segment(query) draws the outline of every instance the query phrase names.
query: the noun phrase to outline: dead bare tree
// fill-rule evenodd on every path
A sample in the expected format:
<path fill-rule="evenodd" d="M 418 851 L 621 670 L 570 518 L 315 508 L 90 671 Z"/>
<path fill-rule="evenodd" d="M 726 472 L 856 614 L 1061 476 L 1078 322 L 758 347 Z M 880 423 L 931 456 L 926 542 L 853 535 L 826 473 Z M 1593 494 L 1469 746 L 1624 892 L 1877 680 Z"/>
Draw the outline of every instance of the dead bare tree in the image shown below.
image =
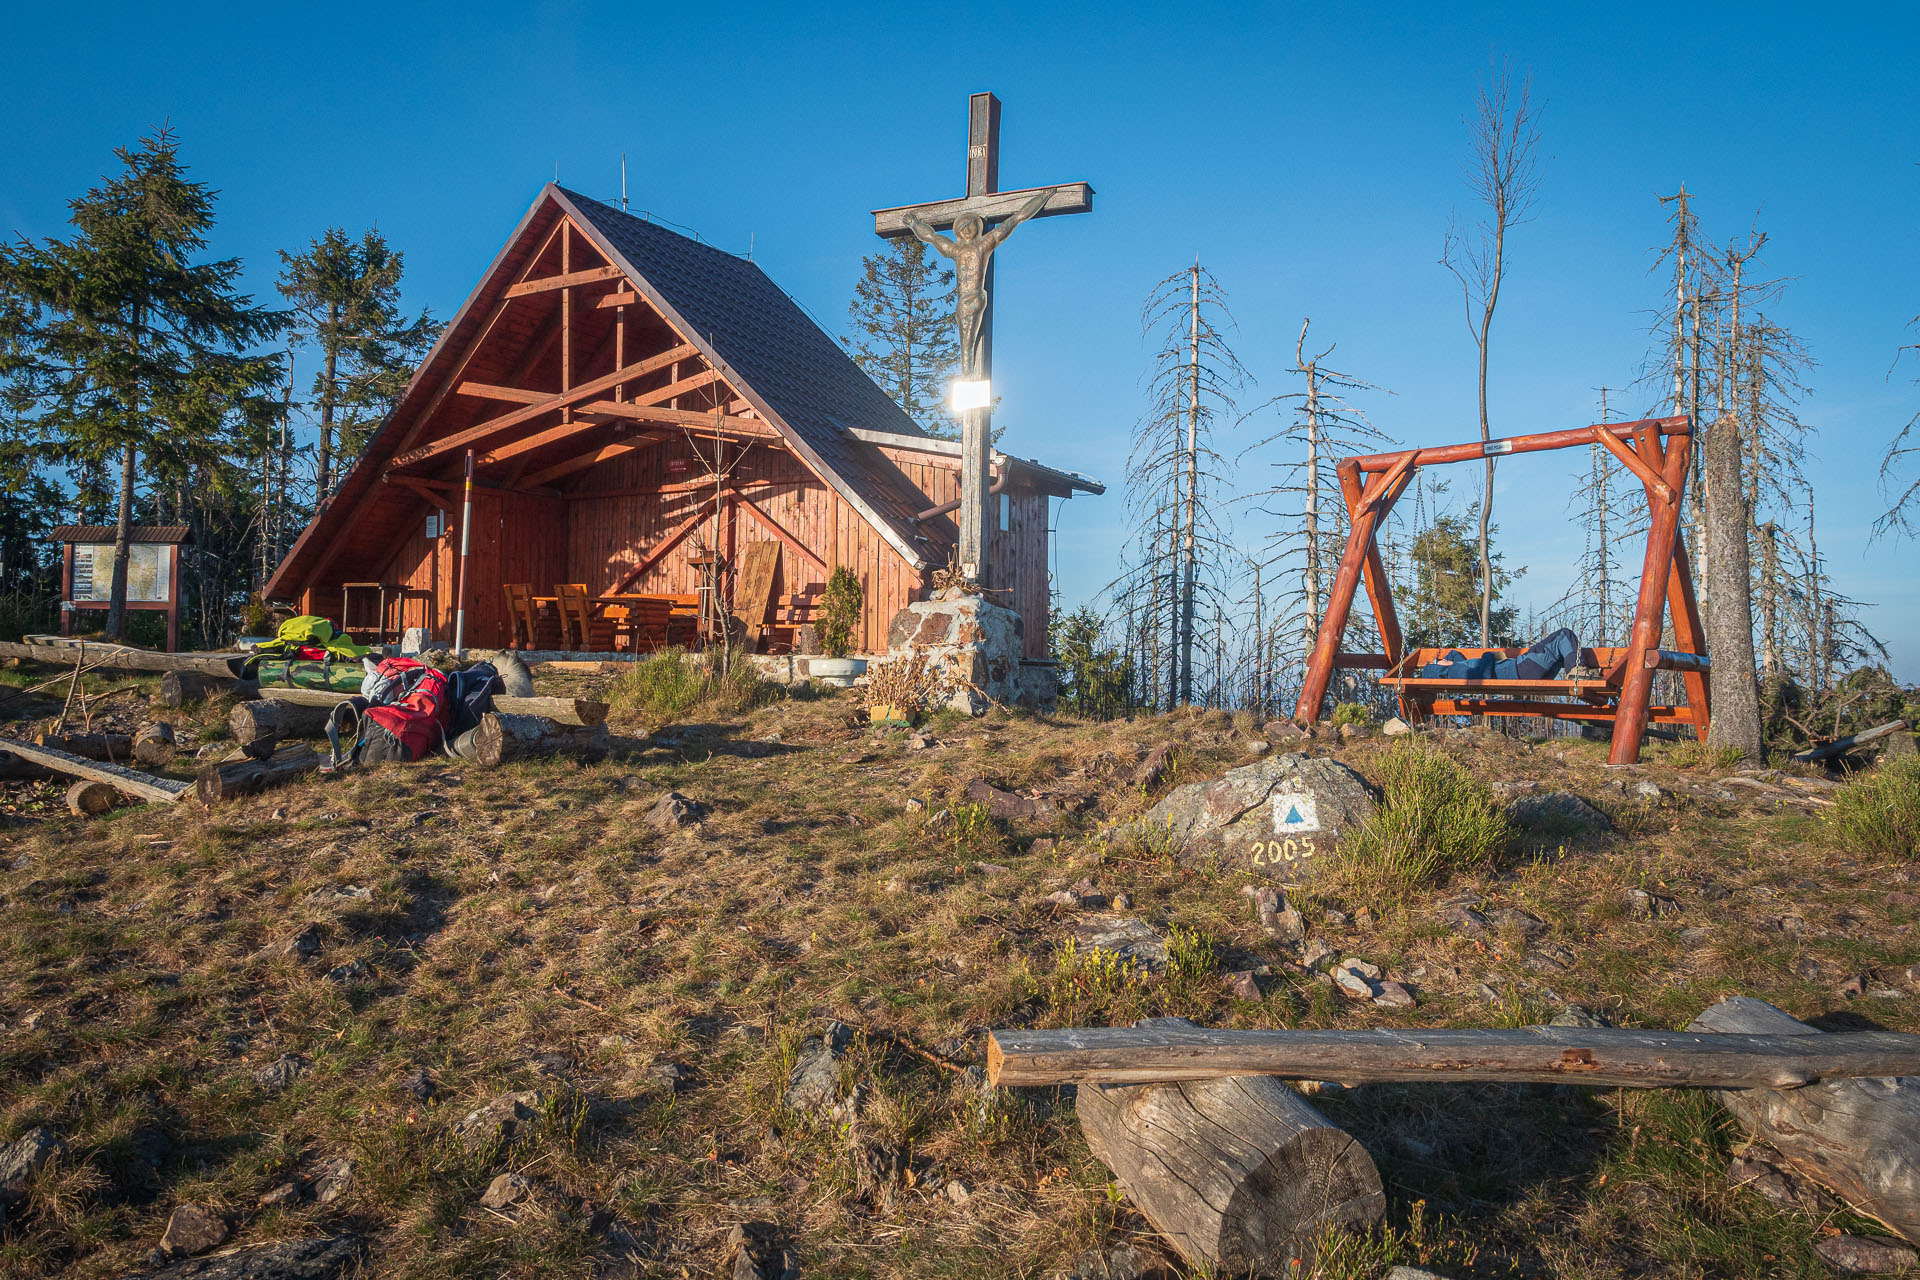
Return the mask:
<path fill-rule="evenodd" d="M 1538 108 L 1531 100 L 1530 77 L 1514 87 L 1510 67 L 1493 68 L 1478 92 L 1466 182 L 1476 202 L 1484 207 L 1484 216 L 1465 232 L 1455 217 L 1447 232 L 1440 261 L 1461 283 L 1469 330 L 1476 345 L 1479 423 L 1482 442 L 1491 440 L 1488 398 L 1490 334 L 1507 267 L 1507 236 L 1513 227 L 1526 220 L 1538 191 L 1540 178 Z M 1495 460 L 1486 458 L 1479 514 L 1477 551 L 1482 592 L 1480 607 L 1480 644 L 1490 645 L 1494 579 L 1490 543 Z"/>
<path fill-rule="evenodd" d="M 1143 683 L 1152 689 L 1153 701 L 1171 707 L 1193 700 L 1196 650 L 1205 655 L 1218 649 L 1198 633 L 1208 605 L 1219 605 L 1232 555 L 1219 502 L 1221 461 L 1212 444 L 1215 420 L 1233 411 L 1235 395 L 1248 377 L 1224 336 L 1233 324 L 1223 288 L 1197 261 L 1157 283 L 1142 309 L 1142 328 L 1153 350 L 1147 379 L 1148 407 L 1137 425 L 1128 470 L 1129 500 L 1134 527 L 1131 553 L 1112 594 L 1127 602 Z"/>
<path fill-rule="evenodd" d="M 1270 611 L 1261 603 L 1260 614 L 1271 619 L 1270 662 L 1290 663 L 1302 660 L 1316 635 L 1347 531 L 1347 514 L 1336 471 L 1340 456 L 1389 440 L 1349 398 L 1353 393 L 1382 391 L 1380 387 L 1326 365 L 1337 344 L 1310 355 L 1306 349 L 1311 320 L 1306 318 L 1296 340 L 1295 362 L 1289 372 L 1301 378 L 1301 388 L 1269 399 L 1242 418 L 1242 425 L 1277 408 L 1283 417 L 1278 428 L 1246 447 L 1238 457 L 1267 456 L 1274 476 L 1272 484 L 1242 497 L 1279 522 L 1253 563 L 1264 579 L 1297 584 L 1281 588 Z"/>
<path fill-rule="evenodd" d="M 1896 497 L 1890 490 L 1902 483 L 1895 477 L 1920 456 L 1920 441 L 1914 438 L 1915 427 L 1920 427 L 1920 413 L 1916 413 L 1892 440 L 1881 463 L 1879 475 L 1883 489 L 1889 492 L 1888 510 L 1875 521 L 1874 536 L 1891 531 L 1905 537 L 1915 536 L 1915 519 L 1920 517 L 1920 474 L 1905 484 Z M 1920 357 L 1920 342 L 1900 348 L 1895 360 L 1909 352 Z M 1910 323 L 1920 327 L 1920 315 Z"/>

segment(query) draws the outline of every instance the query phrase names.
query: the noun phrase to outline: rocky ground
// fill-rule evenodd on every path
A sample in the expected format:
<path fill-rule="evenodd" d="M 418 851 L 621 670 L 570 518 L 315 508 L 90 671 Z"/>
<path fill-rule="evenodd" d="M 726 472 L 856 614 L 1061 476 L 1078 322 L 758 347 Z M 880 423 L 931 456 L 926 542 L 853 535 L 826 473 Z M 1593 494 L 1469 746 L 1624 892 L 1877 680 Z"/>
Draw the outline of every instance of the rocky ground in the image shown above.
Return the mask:
<path fill-rule="evenodd" d="M 845 696 L 800 693 L 740 715 L 624 720 L 612 759 L 480 768 L 447 760 L 319 779 L 216 809 L 130 807 L 87 821 L 67 817 L 54 783 L 0 782 L 0 1182 L 0 1273 L 23 1276 L 444 1276 L 1105 1276 L 1186 1274 L 1085 1148 L 1067 1090 L 986 1091 L 980 1073 L 988 1027 L 1086 1025 L 1171 1013 L 1221 1027 L 1520 1025 L 1553 1019 L 1678 1028 L 1723 994 L 1757 995 L 1820 1025 L 1920 1031 L 1920 865 L 1850 849 L 1823 818 L 1836 783 L 1808 771 L 1726 770 L 1692 746 L 1655 746 L 1641 768 L 1606 769 L 1602 744 L 1447 732 L 1435 740 L 1507 803 L 1518 834 L 1492 862 L 1416 889 L 1370 886 L 1328 864 L 1291 892 L 1232 857 L 1182 858 L 1142 820 L 1184 784 L 1299 751 L 1374 776 L 1386 739 L 1275 740 L 1248 718 L 1190 712 L 1109 724 L 1003 713 L 874 733 Z M 1319 1275 L 1375 1278 L 1402 1264 L 1449 1276 L 1797 1276 L 1826 1274 L 1885 1236 L 1770 1160 L 1705 1095 L 1551 1087 L 1427 1085 L 1318 1090 L 1313 1102 L 1372 1152 L 1388 1187 L 1389 1227 L 1325 1241 Z M 221 753 L 222 706 L 176 712 L 185 777 L 197 752 Z M 135 682 L 94 714 L 143 721 L 150 684 Z"/>

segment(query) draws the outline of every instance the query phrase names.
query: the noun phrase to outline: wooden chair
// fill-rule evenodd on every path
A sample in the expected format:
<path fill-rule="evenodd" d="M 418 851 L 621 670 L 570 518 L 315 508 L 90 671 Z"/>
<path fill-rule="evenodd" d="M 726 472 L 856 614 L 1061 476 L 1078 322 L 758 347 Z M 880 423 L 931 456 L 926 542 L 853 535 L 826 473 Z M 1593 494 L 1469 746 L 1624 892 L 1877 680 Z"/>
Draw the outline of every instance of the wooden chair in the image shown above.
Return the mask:
<path fill-rule="evenodd" d="M 538 628 L 531 584 L 501 584 L 505 602 L 509 647 L 538 648 L 537 640 Z M 516 642 L 516 633 L 521 639 Z"/>
<path fill-rule="evenodd" d="M 611 652 L 614 646 L 616 623 L 612 618 L 596 616 L 591 599 L 584 584 L 557 584 L 556 589 L 561 615 L 564 647 L 597 652 Z"/>

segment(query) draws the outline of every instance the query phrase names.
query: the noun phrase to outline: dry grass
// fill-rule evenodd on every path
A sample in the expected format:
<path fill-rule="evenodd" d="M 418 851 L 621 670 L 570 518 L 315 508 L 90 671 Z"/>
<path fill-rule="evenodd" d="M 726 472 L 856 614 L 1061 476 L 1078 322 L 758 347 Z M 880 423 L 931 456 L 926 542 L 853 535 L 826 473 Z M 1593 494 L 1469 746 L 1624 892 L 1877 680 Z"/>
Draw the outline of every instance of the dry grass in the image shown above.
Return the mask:
<path fill-rule="evenodd" d="M 1213 712 L 1098 724 L 1035 716 L 933 717 L 933 751 L 857 725 L 849 697 L 782 698 L 745 712 L 695 703 L 675 730 L 595 765 L 529 762 L 489 772 L 447 760 L 325 779 L 209 812 L 126 809 L 86 824 L 60 818 L 0 831 L 0 1139 L 46 1123 L 70 1144 L 0 1234 L 0 1274 L 105 1277 L 136 1271 L 174 1204 L 194 1199 L 229 1211 L 238 1243 L 350 1229 L 369 1237 L 380 1276 L 712 1275 L 733 1223 L 775 1221 L 808 1276 L 1045 1276 L 1092 1247 L 1162 1248 L 1081 1143 L 1067 1090 L 990 1094 L 922 1055 L 979 1063 L 987 1027 L 1178 1014 L 1217 1025 L 1420 1026 L 1532 1020 L 1573 999 L 1639 1025 L 1681 1025 L 1718 995 L 1740 990 L 1808 1016 L 1837 1009 L 1840 978 L 1914 962 L 1914 911 L 1885 901 L 1912 865 L 1846 842 L 1800 810 L 1717 798 L 1710 762 L 1644 770 L 1673 794 L 1656 807 L 1627 801 L 1594 743 L 1535 746 L 1475 736 L 1448 745 L 1474 779 L 1534 777 L 1579 791 L 1611 813 L 1619 830 L 1546 858 L 1459 870 L 1449 884 L 1546 921 L 1544 938 L 1469 937 L 1437 923 L 1429 893 L 1352 875 L 1301 897 L 1317 935 L 1410 979 L 1423 1004 L 1402 1013 L 1340 1002 L 1259 932 L 1237 881 L 1189 871 L 1164 849 L 1099 840 L 1101 825 L 1140 814 L 1156 797 L 1133 786 L 1133 762 L 1155 741 L 1180 742 L 1178 781 L 1206 777 L 1243 758 L 1250 725 Z M 1316 1103 L 1365 1142 L 1388 1180 L 1392 1230 L 1330 1241 L 1322 1275 L 1376 1278 L 1388 1263 L 1422 1261 L 1461 1276 L 1799 1276 L 1819 1223 L 1725 1188 L 1725 1157 L 1737 1135 L 1697 1096 L 1522 1088 L 1411 1086 L 1323 1094 Z M 842 1123 L 785 1109 L 780 1092 L 799 1042 L 832 1016 L 857 1027 L 848 1079 L 862 1081 L 861 1140 L 905 1153 L 909 1179 L 889 1205 L 875 1202 Z M 1148 975 L 1066 946 L 1073 915 L 1043 898 L 1085 876 L 1176 940 L 1169 973 Z M 510 1147 L 468 1154 L 448 1134 L 470 1108 L 515 1088 L 547 1095 L 540 1119 Z M 973 777 L 1055 798 L 1052 817 L 1012 829 L 954 804 Z M 353 1187 L 332 1205 L 256 1206 L 292 1170 L 343 1157 L 355 1162 Z M 714 807 L 703 827 L 662 836 L 639 818 L 670 787 Z M 539 1190 L 517 1220 L 477 1206 L 489 1178 L 521 1169 Z M 1261 1003 L 1231 1001 L 1220 973 L 1266 963 L 1277 977 Z M 1847 1012 L 1920 1031 L 1920 1001 L 1864 998 Z M 1675 895 L 1681 915 L 1643 920 L 1622 905 L 1629 885 Z M 252 1076 L 288 1053 L 312 1068 L 280 1094 Z M 305 963 L 279 950 L 307 922 L 322 926 L 322 951 Z M 1386 748 L 1369 740 L 1341 753 L 1377 782 Z M 353 959 L 373 976 L 343 988 L 321 976 Z M 424 1070 L 436 1091 L 425 1103 L 401 1086 Z M 650 722 L 659 705 L 638 700 L 622 722 Z"/>

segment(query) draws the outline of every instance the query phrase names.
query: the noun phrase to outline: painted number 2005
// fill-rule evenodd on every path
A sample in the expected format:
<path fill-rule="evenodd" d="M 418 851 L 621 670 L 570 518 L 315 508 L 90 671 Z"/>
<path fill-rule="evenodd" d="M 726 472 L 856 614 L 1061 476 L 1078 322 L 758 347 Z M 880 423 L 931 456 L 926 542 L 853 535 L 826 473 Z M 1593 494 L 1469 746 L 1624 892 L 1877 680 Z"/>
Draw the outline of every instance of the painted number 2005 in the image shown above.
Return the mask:
<path fill-rule="evenodd" d="M 1252 864 L 1257 867 L 1299 862 L 1314 857 L 1317 852 L 1314 837 L 1304 836 L 1266 841 L 1255 840 L 1251 842 Z"/>

